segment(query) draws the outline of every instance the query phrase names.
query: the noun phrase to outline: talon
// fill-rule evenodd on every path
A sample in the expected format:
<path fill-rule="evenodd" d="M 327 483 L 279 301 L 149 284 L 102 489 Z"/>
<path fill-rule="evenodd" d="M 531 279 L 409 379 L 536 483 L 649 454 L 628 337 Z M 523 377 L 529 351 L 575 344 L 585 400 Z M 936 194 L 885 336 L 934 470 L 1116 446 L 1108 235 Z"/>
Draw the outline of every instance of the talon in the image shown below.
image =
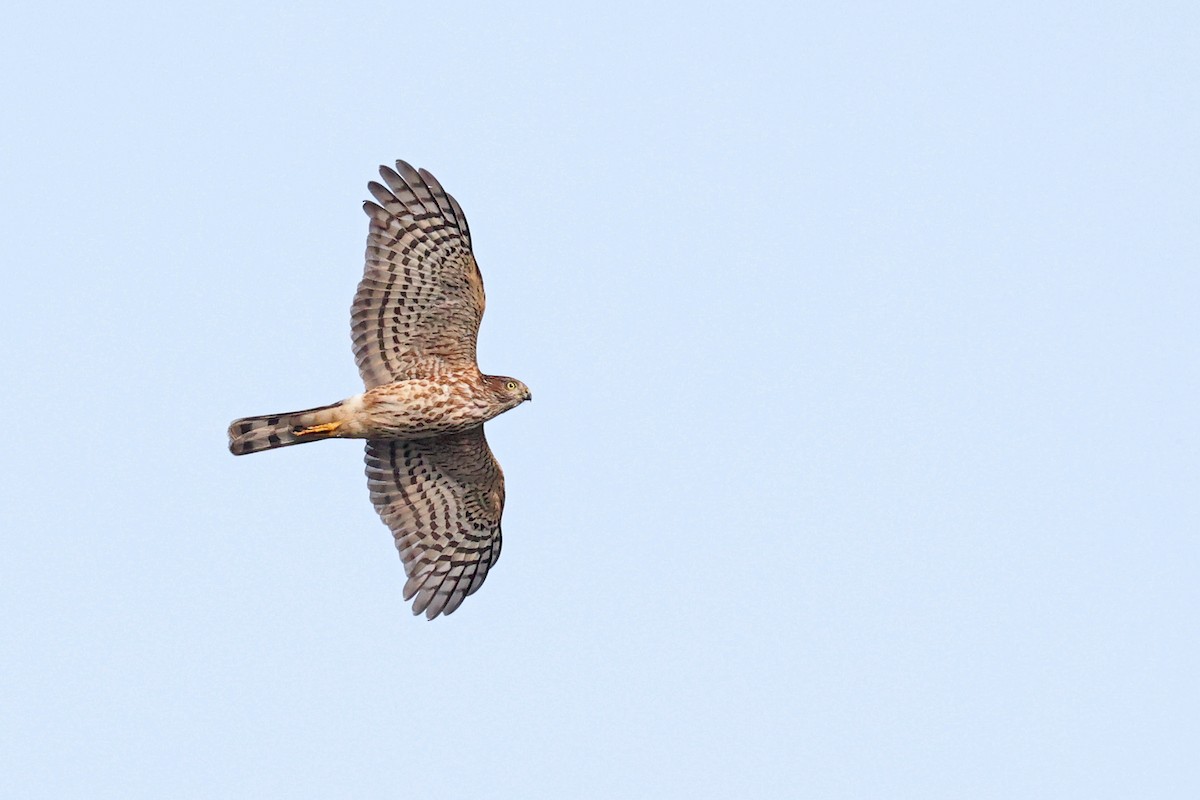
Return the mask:
<path fill-rule="evenodd" d="M 342 422 L 330 422 L 293 430 L 294 435 L 298 437 L 322 433 L 331 433 L 337 430 L 341 426 Z"/>

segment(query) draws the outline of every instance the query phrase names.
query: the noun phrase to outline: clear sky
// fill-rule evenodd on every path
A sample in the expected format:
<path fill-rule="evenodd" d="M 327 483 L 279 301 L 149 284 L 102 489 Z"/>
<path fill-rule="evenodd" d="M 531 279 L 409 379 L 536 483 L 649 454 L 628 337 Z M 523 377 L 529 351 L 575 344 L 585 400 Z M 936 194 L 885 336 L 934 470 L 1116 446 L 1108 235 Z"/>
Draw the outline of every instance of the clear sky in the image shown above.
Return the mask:
<path fill-rule="evenodd" d="M 113 4 L 10 8 L 0 29 L 0 264 L 3 550 L 0 560 L 0 796 L 30 798 L 1199 798 L 1200 426 L 1200 11 L 1195 3 L 817 3 L 783 12 L 784 4 Z M 396 157 L 431 169 L 467 210 L 490 301 L 479 344 L 482 369 L 527 381 L 537 399 L 487 425 L 508 480 L 504 554 L 483 589 L 447 619 L 414 619 L 402 599 L 403 568 L 367 497 L 360 444 L 338 441 L 235 459 L 225 449 L 230 419 L 327 403 L 362 390 L 350 351 L 348 307 L 363 264 L 366 182 Z"/>

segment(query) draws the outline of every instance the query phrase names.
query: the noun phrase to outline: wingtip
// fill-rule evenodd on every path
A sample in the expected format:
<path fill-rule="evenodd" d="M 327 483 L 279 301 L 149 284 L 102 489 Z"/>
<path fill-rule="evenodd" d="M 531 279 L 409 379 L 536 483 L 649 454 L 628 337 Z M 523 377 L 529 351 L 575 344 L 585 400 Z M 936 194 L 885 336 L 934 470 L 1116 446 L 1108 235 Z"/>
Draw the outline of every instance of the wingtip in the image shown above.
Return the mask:
<path fill-rule="evenodd" d="M 397 199 L 389 189 L 376 181 L 370 181 L 367 186 L 368 190 L 380 206 L 385 206 L 389 203 L 397 203 Z"/>
<path fill-rule="evenodd" d="M 384 181 L 390 185 L 400 179 L 398 173 L 391 167 L 387 165 L 380 165 L 379 170 L 379 175 Z"/>

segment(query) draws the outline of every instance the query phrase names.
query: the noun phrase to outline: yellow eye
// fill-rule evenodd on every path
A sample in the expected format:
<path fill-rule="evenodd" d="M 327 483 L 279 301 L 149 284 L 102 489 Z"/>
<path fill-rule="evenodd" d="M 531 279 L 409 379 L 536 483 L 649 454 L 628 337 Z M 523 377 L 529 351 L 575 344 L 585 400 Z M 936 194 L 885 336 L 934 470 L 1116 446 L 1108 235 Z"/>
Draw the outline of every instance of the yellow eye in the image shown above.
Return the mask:
<path fill-rule="evenodd" d="M 518 388 L 517 383 L 513 381 L 506 382 L 506 389 L 509 391 L 514 391 Z"/>

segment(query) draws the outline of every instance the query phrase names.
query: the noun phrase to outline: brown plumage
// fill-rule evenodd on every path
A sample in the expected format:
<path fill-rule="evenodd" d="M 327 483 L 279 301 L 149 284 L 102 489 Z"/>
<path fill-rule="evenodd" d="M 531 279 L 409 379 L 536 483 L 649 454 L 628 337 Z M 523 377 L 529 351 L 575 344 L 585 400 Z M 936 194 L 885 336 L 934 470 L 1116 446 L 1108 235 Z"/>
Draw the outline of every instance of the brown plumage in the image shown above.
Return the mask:
<path fill-rule="evenodd" d="M 408 577 L 403 597 L 413 600 L 413 612 L 430 618 L 450 613 L 480 587 L 500 552 L 505 479 L 484 438 L 482 423 L 532 398 L 524 383 L 508 377 L 482 375 L 476 364 L 476 338 L 485 303 L 482 279 L 472 252 L 470 234 L 462 209 L 430 173 L 398 160 L 395 169 L 379 168 L 385 185 L 371 181 L 368 187 L 376 201 L 363 204 L 370 221 L 364 275 L 351 307 L 355 359 L 367 391 L 331 405 L 302 411 L 238 419 L 229 426 L 230 451 L 239 455 L 330 438 L 366 438 L 367 476 L 372 502 L 394 536 Z"/>

